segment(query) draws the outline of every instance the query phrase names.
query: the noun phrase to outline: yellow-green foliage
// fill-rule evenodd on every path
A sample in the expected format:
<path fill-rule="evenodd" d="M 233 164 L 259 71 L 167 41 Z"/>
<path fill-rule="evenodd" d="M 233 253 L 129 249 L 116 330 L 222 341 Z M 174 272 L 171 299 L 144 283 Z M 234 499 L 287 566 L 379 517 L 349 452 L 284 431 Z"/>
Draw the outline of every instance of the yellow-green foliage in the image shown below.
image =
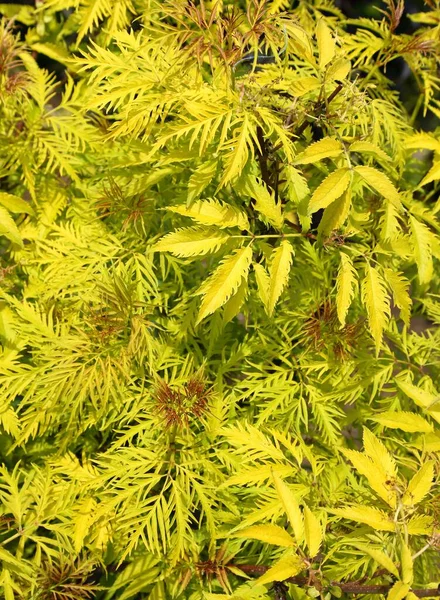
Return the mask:
<path fill-rule="evenodd" d="M 150 599 L 296 599 L 363 594 L 362 586 L 383 586 L 377 592 L 391 600 L 414 599 L 414 592 L 440 584 L 440 458 L 440 127 L 440 3 L 430 0 L 424 13 L 409 15 L 418 26 L 414 34 L 398 33 L 404 3 L 390 1 L 376 19 L 348 20 L 330 0 L 264 0 L 193 2 L 182 0 L 48 0 L 31 7 L 0 5 L 4 16 L 0 31 L 0 224 L 1 270 L 0 313 L 0 590 L 5 600 Z M 400 97 L 387 73 L 398 58 L 412 71 L 414 97 Z"/>

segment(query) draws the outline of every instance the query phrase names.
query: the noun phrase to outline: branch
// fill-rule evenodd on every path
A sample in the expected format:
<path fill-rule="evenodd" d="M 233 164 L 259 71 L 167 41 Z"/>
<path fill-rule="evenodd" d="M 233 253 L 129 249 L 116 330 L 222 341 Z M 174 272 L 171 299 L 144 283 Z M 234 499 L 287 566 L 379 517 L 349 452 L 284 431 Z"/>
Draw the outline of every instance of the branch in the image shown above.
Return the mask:
<path fill-rule="evenodd" d="M 364 585 L 357 582 L 345 582 L 333 581 L 329 583 L 333 587 L 339 587 L 342 592 L 360 595 L 361 594 L 387 594 L 393 586 L 393 584 L 375 585 Z M 261 575 L 268 571 L 269 567 L 261 565 L 229 565 L 235 567 L 248 574 Z M 410 590 L 417 598 L 440 597 L 440 585 L 436 588 L 430 589 L 414 589 Z M 310 586 L 311 583 L 308 577 L 296 576 L 285 580 L 286 582 L 296 584 L 302 586 Z"/>

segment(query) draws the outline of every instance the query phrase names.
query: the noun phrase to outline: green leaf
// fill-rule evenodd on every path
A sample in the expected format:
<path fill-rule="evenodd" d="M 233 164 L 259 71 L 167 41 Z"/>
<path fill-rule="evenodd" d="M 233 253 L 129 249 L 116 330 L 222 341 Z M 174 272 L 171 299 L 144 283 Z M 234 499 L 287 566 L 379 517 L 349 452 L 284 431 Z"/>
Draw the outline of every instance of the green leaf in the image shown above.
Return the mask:
<path fill-rule="evenodd" d="M 294 251 L 292 246 L 288 240 L 284 239 L 276 250 L 274 250 L 270 271 L 270 281 L 267 299 L 267 310 L 270 317 L 272 315 L 276 304 L 284 289 L 288 282 Z"/>
<path fill-rule="evenodd" d="M 200 309 L 196 324 L 200 323 L 204 319 L 226 303 L 232 295 L 236 293 L 243 279 L 247 279 L 252 257 L 252 250 L 250 246 L 237 250 L 231 255 L 224 259 L 220 265 L 206 282 L 200 287 L 200 292 L 204 297 Z"/>
<path fill-rule="evenodd" d="M 350 172 L 348 168 L 341 168 L 330 174 L 318 187 L 313 194 L 309 202 L 308 212 L 311 214 L 323 208 L 327 207 L 343 194 L 349 185 L 351 180 Z"/>
<path fill-rule="evenodd" d="M 290 535 L 290 534 L 280 527 L 276 525 L 266 524 L 268 525 L 257 525 L 246 528 L 235 533 L 233 537 L 249 539 L 255 539 L 265 543 L 283 547 L 292 547 L 296 545 L 294 540 Z"/>
<path fill-rule="evenodd" d="M 180 229 L 166 235 L 150 248 L 152 252 L 169 252 L 176 256 L 183 257 L 190 257 L 203 255 L 217 250 L 230 239 L 230 235 L 215 228 L 190 227 Z"/>

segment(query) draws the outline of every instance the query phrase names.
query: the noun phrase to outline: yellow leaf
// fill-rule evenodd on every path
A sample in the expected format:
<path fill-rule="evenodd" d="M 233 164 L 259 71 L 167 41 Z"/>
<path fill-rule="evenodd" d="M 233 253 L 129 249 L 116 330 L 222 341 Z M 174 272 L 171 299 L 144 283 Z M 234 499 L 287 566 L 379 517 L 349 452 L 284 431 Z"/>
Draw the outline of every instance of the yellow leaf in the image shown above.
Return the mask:
<path fill-rule="evenodd" d="M 275 473 L 273 473 L 273 477 L 277 494 L 281 501 L 296 539 L 299 544 L 302 541 L 304 536 L 304 519 L 298 502 L 295 496 L 281 478 Z"/>
<path fill-rule="evenodd" d="M 369 506 L 353 505 L 340 509 L 333 509 L 328 511 L 349 520 L 363 523 L 368 525 L 375 529 L 382 531 L 395 531 L 395 525 L 393 521 L 389 519 L 383 511 Z"/>
<path fill-rule="evenodd" d="M 433 529 L 433 517 L 425 515 L 416 515 L 411 518 L 407 525 L 408 534 L 413 535 L 432 535 Z"/>
<path fill-rule="evenodd" d="M 267 310 L 270 317 L 273 314 L 274 308 L 284 288 L 287 285 L 294 251 L 292 245 L 288 240 L 284 239 L 279 246 L 273 253 L 273 257 L 270 269 L 270 282 L 267 301 Z"/>
<path fill-rule="evenodd" d="M 283 557 L 263 575 L 254 582 L 254 586 L 258 585 L 262 585 L 276 581 L 283 581 L 298 574 L 305 568 L 304 562 L 299 556 Z"/>
<path fill-rule="evenodd" d="M 375 144 L 367 141 L 358 141 L 351 144 L 349 148 L 349 152 L 356 152 L 361 153 L 372 154 L 381 159 L 385 161 L 392 161 L 389 155 L 385 153 L 382 149 Z"/>
<path fill-rule="evenodd" d="M 181 215 L 190 217 L 199 223 L 205 225 L 216 226 L 221 228 L 232 227 L 238 227 L 242 230 L 248 229 L 249 223 L 246 215 L 241 211 L 235 207 L 227 205 L 215 200 L 202 200 L 194 203 L 190 206 L 181 205 L 167 207 L 167 210 L 177 213 Z"/>
<path fill-rule="evenodd" d="M 351 70 L 351 62 L 344 58 L 340 58 L 336 60 L 330 65 L 326 73 L 326 80 L 343 81 L 347 77 Z"/>
<path fill-rule="evenodd" d="M 4 206 L 8 211 L 15 213 L 19 213 L 34 214 L 33 210 L 29 203 L 23 199 L 15 195 L 5 192 L 0 192 L 0 204 Z"/>
<path fill-rule="evenodd" d="M 188 183 L 188 194 L 187 199 L 189 203 L 193 202 L 213 180 L 217 170 L 218 164 L 217 160 L 213 160 L 202 164 L 191 176 Z"/>
<path fill-rule="evenodd" d="M 381 219 L 381 238 L 385 241 L 395 241 L 401 231 L 401 227 L 398 218 L 398 212 L 395 207 L 392 203 L 387 201 L 384 210 L 384 214 Z"/>
<path fill-rule="evenodd" d="M 436 452 L 440 451 L 440 432 L 433 432 L 426 435 L 420 436 L 415 444 L 413 445 L 417 448 L 427 452 Z"/>
<path fill-rule="evenodd" d="M 311 77 L 299 77 L 292 79 L 288 79 L 289 92 L 293 95 L 297 97 L 301 97 L 309 92 L 317 89 L 321 87 L 321 83 L 317 77 L 309 76 Z"/>
<path fill-rule="evenodd" d="M 401 562 L 400 566 L 401 572 L 401 579 L 404 584 L 412 585 L 413 581 L 413 564 L 412 555 L 410 549 L 403 540 L 401 543 Z"/>
<path fill-rule="evenodd" d="M 316 36 L 318 45 L 319 57 L 319 66 L 322 70 L 334 57 L 336 48 L 335 41 L 332 35 L 331 31 L 327 25 L 324 19 L 320 19 L 317 25 L 316 30 Z"/>
<path fill-rule="evenodd" d="M 387 596 L 387 600 L 403 600 L 409 591 L 411 586 L 400 581 L 397 581 L 390 590 Z"/>
<path fill-rule="evenodd" d="M 386 484 L 388 477 L 386 471 L 381 466 L 376 463 L 368 456 L 362 453 L 353 450 L 341 448 L 341 452 L 351 461 L 353 465 L 360 474 L 366 477 L 371 488 L 386 502 L 393 508 L 396 506 L 396 493 L 391 490 Z"/>
<path fill-rule="evenodd" d="M 338 199 L 337 199 L 330 204 L 325 210 L 318 228 L 318 233 L 324 235 L 330 235 L 331 232 L 339 229 L 345 222 L 350 211 L 352 195 L 350 186 Z"/>
<path fill-rule="evenodd" d="M 284 171 L 286 178 L 287 191 L 290 202 L 291 201 L 297 206 L 310 193 L 308 185 L 306 180 L 299 171 L 292 166 L 288 165 L 287 166 Z"/>
<path fill-rule="evenodd" d="M 3 235 L 16 244 L 22 247 L 23 243 L 20 233 L 16 224 L 6 209 L 0 206 L 0 236 Z"/>
<path fill-rule="evenodd" d="M 283 225 L 283 219 L 281 207 L 281 202 L 275 202 L 274 194 L 270 192 L 264 183 L 260 180 L 256 178 L 250 178 L 246 185 L 246 190 L 255 200 L 255 209 L 262 214 L 261 215 L 267 219 L 267 221 L 275 227 L 281 229 Z"/>
<path fill-rule="evenodd" d="M 433 265 L 431 243 L 431 232 L 427 226 L 419 221 L 412 215 L 410 215 L 410 222 L 415 259 L 417 263 L 419 280 L 421 284 L 427 283 L 432 279 L 433 271 Z"/>
<path fill-rule="evenodd" d="M 354 170 L 377 192 L 385 198 L 394 204 L 397 209 L 401 209 L 401 204 L 399 192 L 388 177 L 380 171 L 372 167 L 366 166 L 357 166 Z"/>
<path fill-rule="evenodd" d="M 230 236 L 226 232 L 213 228 L 192 227 L 179 229 L 166 235 L 158 242 L 152 246 L 151 251 L 169 252 L 176 256 L 183 257 L 190 257 L 202 255 L 218 250 L 220 246 L 228 241 Z"/>
<path fill-rule="evenodd" d="M 73 539 L 76 552 L 79 552 L 83 546 L 85 537 L 87 536 L 90 526 L 93 521 L 96 507 L 96 503 L 94 499 L 90 497 L 81 502 L 77 508 L 77 510 L 74 522 L 74 530 Z"/>
<path fill-rule="evenodd" d="M 10 575 L 9 570 L 3 568 L 1 580 L 1 584 L 3 588 L 5 600 L 14 600 L 15 598 L 13 584 L 12 579 Z"/>
<path fill-rule="evenodd" d="M 225 324 L 231 321 L 239 312 L 246 298 L 248 290 L 248 285 L 246 280 L 243 280 L 236 293 L 228 300 L 224 306 L 223 319 L 223 323 Z"/>
<path fill-rule="evenodd" d="M 316 516 L 312 512 L 307 505 L 304 505 L 304 533 L 305 539 L 309 552 L 311 558 L 315 557 L 318 553 L 323 540 L 322 528 L 320 523 Z"/>
<path fill-rule="evenodd" d="M 255 539 L 270 544 L 282 547 L 290 547 L 295 546 L 295 540 L 291 537 L 289 533 L 277 525 L 268 524 L 266 525 L 259 525 L 246 528 L 234 534 L 234 537 L 249 539 Z"/>
<path fill-rule="evenodd" d="M 342 168 L 336 170 L 323 180 L 313 194 L 309 202 L 308 213 L 310 214 L 315 212 L 322 208 L 326 208 L 344 193 L 350 183 L 350 171 L 346 168 Z"/>
<path fill-rule="evenodd" d="M 398 578 L 399 576 L 399 572 L 396 566 L 393 562 L 390 557 L 380 550 L 372 547 L 368 545 L 358 544 L 357 543 L 356 548 L 372 557 L 379 565 L 386 569 L 391 573 Z"/>
<path fill-rule="evenodd" d="M 433 417 L 436 421 L 440 423 L 440 406 L 438 402 L 440 397 L 414 385 L 407 381 L 396 379 L 396 383 L 401 390 L 419 406 L 427 410 L 428 414 Z"/>
<path fill-rule="evenodd" d="M 340 254 L 340 265 L 336 281 L 337 290 L 336 301 L 338 318 L 342 327 L 345 325 L 346 317 L 349 308 L 354 296 L 355 290 L 355 286 L 357 279 L 357 275 L 350 257 L 342 251 Z"/>
<path fill-rule="evenodd" d="M 408 149 L 418 149 L 422 148 L 437 152 L 440 152 L 440 141 L 431 135 L 427 133 L 418 133 L 409 137 L 405 143 L 404 142 L 404 147 Z"/>
<path fill-rule="evenodd" d="M 340 156 L 343 152 L 342 144 L 338 141 L 330 137 L 326 137 L 308 146 L 304 152 L 297 156 L 293 164 L 307 164 L 317 162 L 326 158 Z"/>
<path fill-rule="evenodd" d="M 364 427 L 363 434 L 363 441 L 365 454 L 370 457 L 372 461 L 386 473 L 387 478 L 395 478 L 397 475 L 397 469 L 395 461 L 384 445 L 371 431 Z"/>
<path fill-rule="evenodd" d="M 431 489 L 434 476 L 434 465 L 433 461 L 427 461 L 414 476 L 409 483 L 402 500 L 404 505 L 415 505 L 419 503 Z"/>
<path fill-rule="evenodd" d="M 268 300 L 268 293 L 270 285 L 270 279 L 268 273 L 262 265 L 258 263 L 254 263 L 253 266 L 255 272 L 259 296 L 265 307 L 267 306 Z"/>
<path fill-rule="evenodd" d="M 376 345 L 376 351 L 378 354 L 380 347 L 384 328 L 386 327 L 390 314 L 390 306 L 389 297 L 383 280 L 376 269 L 367 262 L 365 278 L 362 283 L 362 299 L 367 311 L 370 328 Z"/>
<path fill-rule="evenodd" d="M 385 279 L 392 291 L 395 305 L 400 309 L 400 315 L 405 324 L 409 327 L 411 313 L 412 301 L 409 292 L 410 283 L 402 273 L 394 271 L 390 269 L 384 269 L 384 273 Z"/>
<path fill-rule="evenodd" d="M 243 279 L 247 278 L 250 265 L 252 258 L 252 248 L 249 246 L 238 250 L 233 254 L 224 259 L 211 276 L 200 288 L 200 292 L 204 297 L 200 309 L 197 321 L 198 325 L 205 317 L 212 313 L 225 304 L 232 295 L 236 293 Z"/>
<path fill-rule="evenodd" d="M 385 427 L 402 430 L 408 432 L 432 432 L 434 427 L 421 416 L 415 413 L 400 411 L 387 411 L 370 418 Z"/>
<path fill-rule="evenodd" d="M 435 162 L 430 170 L 420 183 L 421 184 L 418 185 L 423 186 L 436 180 L 440 179 L 440 161 L 436 161 L 438 162 Z"/>

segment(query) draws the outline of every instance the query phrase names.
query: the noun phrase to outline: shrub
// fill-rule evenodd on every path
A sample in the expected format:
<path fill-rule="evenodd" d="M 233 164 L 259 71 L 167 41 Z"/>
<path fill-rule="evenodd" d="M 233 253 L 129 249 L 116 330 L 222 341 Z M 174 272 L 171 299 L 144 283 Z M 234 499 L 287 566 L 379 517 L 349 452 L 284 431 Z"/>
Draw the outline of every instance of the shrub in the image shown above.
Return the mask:
<path fill-rule="evenodd" d="M 414 31 L 401 33 L 403 3 L 390 1 L 377 19 L 347 19 L 333 3 L 250 0 L 245 3 L 136 0 L 47 0 L 35 8 L 2 5 L 4 20 L 0 31 L 2 287 L 0 305 L 1 473 L 0 584 L 5 598 L 71 600 L 83 598 L 115 599 L 320 598 L 382 594 L 393 600 L 438 595 L 440 530 L 439 480 L 440 422 L 439 182 L 440 178 L 439 1 L 427 1 L 425 12 L 409 15 Z M 412 94 L 401 95 L 389 75 L 400 60 Z"/>

